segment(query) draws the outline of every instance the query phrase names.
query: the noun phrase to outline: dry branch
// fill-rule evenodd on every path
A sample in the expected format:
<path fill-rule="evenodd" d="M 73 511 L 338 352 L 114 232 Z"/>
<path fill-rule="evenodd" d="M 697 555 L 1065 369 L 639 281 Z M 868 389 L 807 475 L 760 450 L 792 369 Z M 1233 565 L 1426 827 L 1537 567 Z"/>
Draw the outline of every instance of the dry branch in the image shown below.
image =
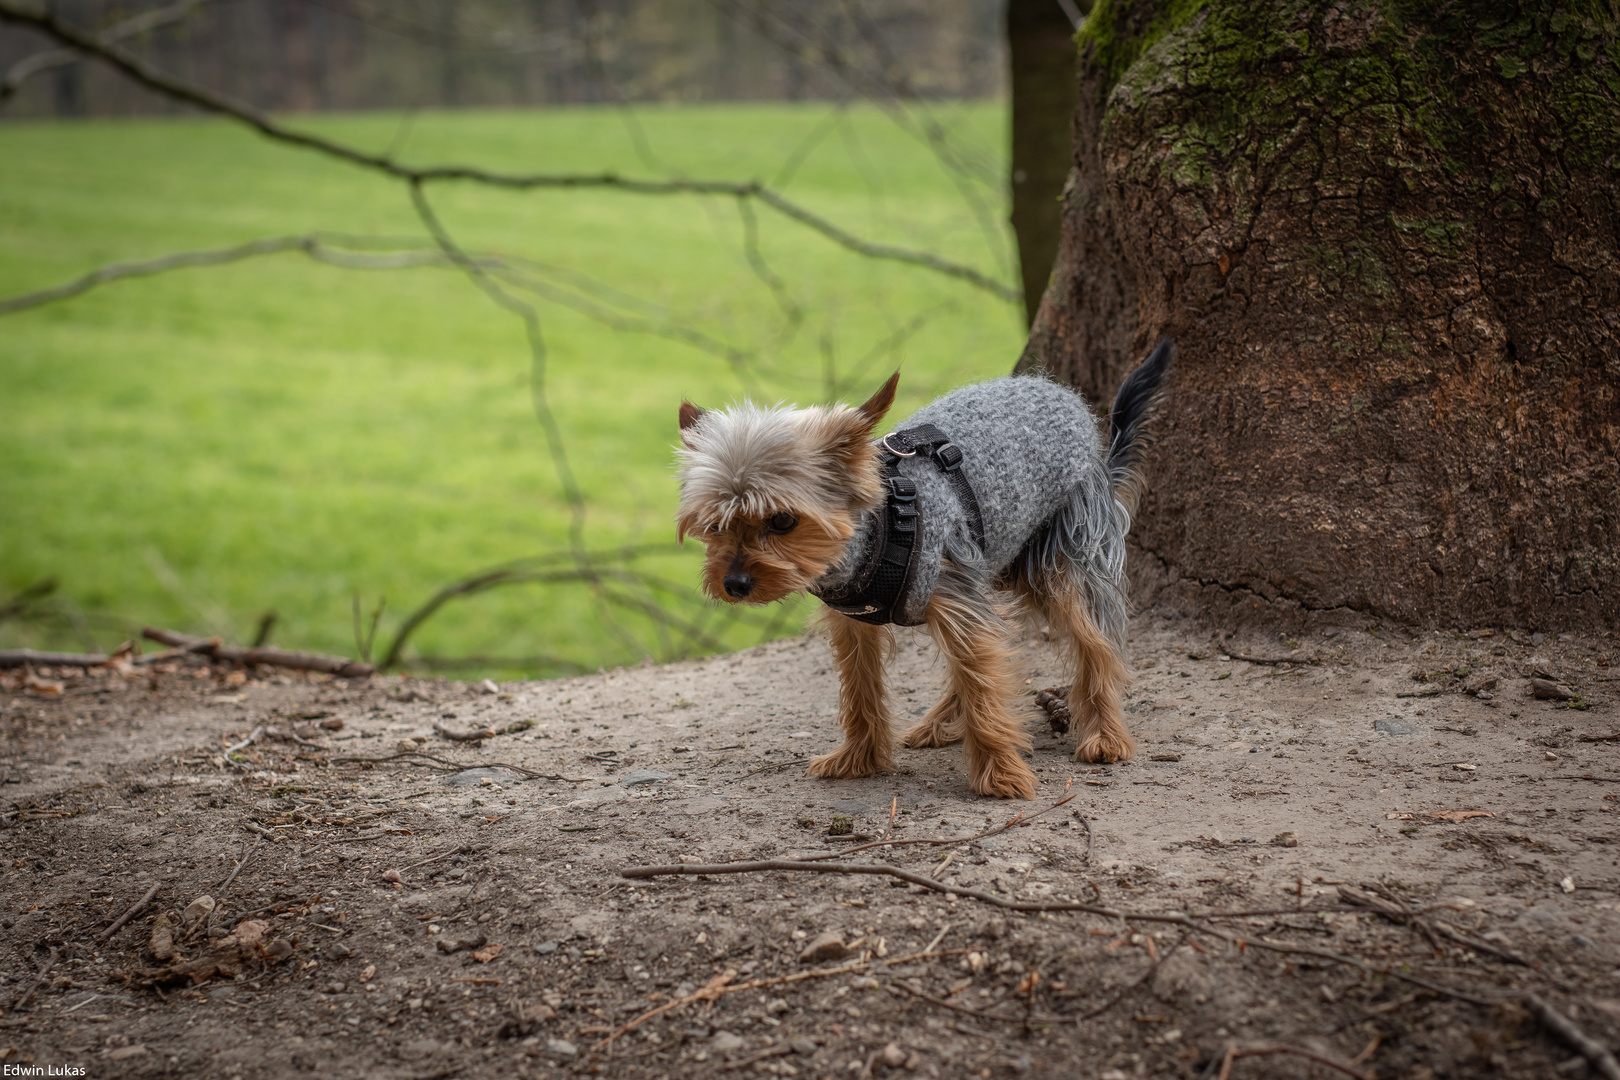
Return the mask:
<path fill-rule="evenodd" d="M 155 882 L 143 896 L 131 906 L 105 930 L 97 935 L 96 941 L 105 941 L 109 939 L 143 908 L 155 898 L 161 887 L 161 883 Z"/>
<path fill-rule="evenodd" d="M 199 653 L 220 660 L 247 666 L 262 665 L 298 670 L 316 671 L 351 678 L 365 677 L 374 674 L 376 669 L 372 665 L 330 655 L 296 652 L 267 647 L 247 648 L 223 645 L 214 640 L 198 638 L 159 628 L 143 627 L 142 637 L 170 646 Z"/>
<path fill-rule="evenodd" d="M 35 979 L 23 994 L 14 1001 L 11 1007 L 14 1010 L 20 1010 L 26 1006 L 36 992 L 45 981 L 48 974 L 54 967 L 59 957 L 58 949 L 53 946 L 48 959 L 37 974 Z"/>
<path fill-rule="evenodd" d="M 394 754 L 380 757 L 346 756 L 329 758 L 331 763 L 381 764 L 407 758 L 425 758 L 442 768 L 458 772 L 476 768 L 502 768 L 518 773 L 528 779 L 538 779 L 576 783 L 590 783 L 594 778 L 569 778 L 560 774 L 546 774 L 514 764 L 492 761 L 458 762 L 421 751 L 401 751 Z"/>
<path fill-rule="evenodd" d="M 1541 1023 L 1584 1057 L 1605 1080 L 1620 1080 L 1620 1064 L 1607 1048 L 1586 1034 L 1567 1017 L 1558 1011 L 1538 995 L 1531 993 L 1524 996 L 1525 1004 Z"/>
<path fill-rule="evenodd" d="M 89 56 L 100 59 L 135 82 L 175 100 L 241 122 L 273 140 L 318 152 L 410 183 L 416 187 L 428 182 L 465 181 L 516 190 L 600 188 L 646 195 L 720 195 L 756 199 L 841 246 L 862 255 L 921 267 L 961 280 L 1005 300 L 1021 300 L 1022 292 L 970 267 L 923 252 L 863 240 L 756 181 L 674 179 L 652 180 L 628 178 L 611 172 L 592 174 L 511 174 L 462 165 L 415 167 L 317 135 L 293 129 L 249 104 L 163 72 L 134 53 L 59 18 L 54 11 L 37 11 L 13 0 L 0 0 L 0 20 L 33 28 Z"/>
<path fill-rule="evenodd" d="M 0 650 L 0 669 L 15 668 L 31 665 L 87 668 L 107 665 L 114 658 L 105 654 L 81 654 L 37 651 L 30 649 Z"/>
<path fill-rule="evenodd" d="M 138 36 L 183 20 L 197 7 L 208 0 L 179 0 L 179 2 L 135 16 L 116 24 L 98 37 L 102 43 L 111 43 Z M 39 74 L 80 60 L 83 54 L 76 48 L 41 50 L 15 63 L 0 82 L 0 105 L 16 94 L 26 80 Z"/>
<path fill-rule="evenodd" d="M 1020 812 L 1016 814 L 1004 824 L 967 837 L 952 839 L 921 838 L 885 839 L 863 844 L 843 851 L 802 857 L 799 861 L 811 862 L 844 857 L 857 852 L 874 848 L 916 845 L 953 846 L 980 841 L 1008 831 L 1014 828 L 1027 826 L 1046 814 L 1072 801 L 1077 795 L 1069 794 L 1043 810 L 1031 815 Z"/>

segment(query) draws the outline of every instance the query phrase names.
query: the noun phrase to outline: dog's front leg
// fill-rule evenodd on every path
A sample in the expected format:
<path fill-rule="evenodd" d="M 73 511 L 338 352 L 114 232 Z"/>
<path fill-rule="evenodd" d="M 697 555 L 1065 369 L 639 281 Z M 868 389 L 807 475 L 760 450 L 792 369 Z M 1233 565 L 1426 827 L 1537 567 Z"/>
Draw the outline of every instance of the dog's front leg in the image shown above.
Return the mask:
<path fill-rule="evenodd" d="M 1008 705 L 1017 692 L 1008 629 L 987 596 L 947 567 L 926 612 L 928 630 L 948 662 L 948 701 L 955 701 L 957 721 L 965 747 L 971 789 L 978 794 L 1010 798 L 1034 798 L 1037 779 L 1020 754 L 1031 749 L 1030 737 Z"/>
<path fill-rule="evenodd" d="M 808 770 L 811 775 L 827 778 L 850 778 L 867 776 L 893 768 L 892 740 L 883 675 L 884 666 L 893 644 L 891 627 L 870 625 L 829 610 L 827 620 L 832 647 L 840 672 L 840 723 L 846 740 L 835 752 L 815 758 Z"/>

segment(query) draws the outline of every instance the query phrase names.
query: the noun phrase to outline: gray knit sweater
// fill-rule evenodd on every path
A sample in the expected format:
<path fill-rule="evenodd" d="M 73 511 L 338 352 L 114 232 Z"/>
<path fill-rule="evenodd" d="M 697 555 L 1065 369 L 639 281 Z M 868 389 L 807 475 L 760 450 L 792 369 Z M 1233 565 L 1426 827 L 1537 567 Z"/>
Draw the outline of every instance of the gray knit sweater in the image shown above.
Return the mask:
<path fill-rule="evenodd" d="M 926 423 L 936 425 L 964 452 L 963 470 L 980 503 L 985 535 L 984 551 L 975 549 L 965 515 L 954 490 L 936 464 L 923 454 L 900 461 L 899 471 L 916 482 L 921 525 L 915 575 L 903 607 L 894 614 L 896 623 L 920 625 L 946 556 L 985 585 L 1022 555 L 1036 574 L 1062 563 L 1073 564 L 1084 576 L 1078 583 L 1090 597 L 1094 616 L 1110 636 L 1123 636 L 1125 611 L 1121 583 L 1128 516 L 1113 494 L 1097 419 L 1081 396 L 1044 378 L 1016 376 L 965 386 L 923 407 L 896 430 Z M 880 515 L 868 514 L 841 561 L 815 584 L 817 592 L 846 584 L 884 535 Z"/>

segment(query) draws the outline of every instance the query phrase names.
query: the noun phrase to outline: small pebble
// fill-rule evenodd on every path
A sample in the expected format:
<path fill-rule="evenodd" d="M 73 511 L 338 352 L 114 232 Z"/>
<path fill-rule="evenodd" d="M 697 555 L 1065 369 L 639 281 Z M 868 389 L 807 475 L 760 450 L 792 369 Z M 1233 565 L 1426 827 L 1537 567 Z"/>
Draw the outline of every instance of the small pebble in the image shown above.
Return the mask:
<path fill-rule="evenodd" d="M 557 952 L 560 947 L 560 942 L 553 940 L 540 943 L 534 947 L 535 954 L 542 955 L 549 955 Z"/>
<path fill-rule="evenodd" d="M 801 953 L 799 958 L 801 963 L 815 963 L 843 959 L 850 952 L 841 939 L 841 935 L 836 931 L 828 930 L 812 939 Z"/>
<path fill-rule="evenodd" d="M 743 1048 L 746 1044 L 744 1039 L 731 1032 L 722 1030 L 716 1033 L 711 1040 L 710 1049 L 718 1053 L 727 1054 Z"/>

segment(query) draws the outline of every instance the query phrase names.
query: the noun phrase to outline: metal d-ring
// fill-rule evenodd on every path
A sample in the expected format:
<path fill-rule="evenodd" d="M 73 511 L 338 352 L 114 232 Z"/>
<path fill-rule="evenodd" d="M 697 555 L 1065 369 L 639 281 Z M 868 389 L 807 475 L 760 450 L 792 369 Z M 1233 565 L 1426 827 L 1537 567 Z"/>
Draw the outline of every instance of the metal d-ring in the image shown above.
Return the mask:
<path fill-rule="evenodd" d="M 898 457 L 906 458 L 916 456 L 917 450 L 905 451 L 901 451 L 894 448 L 889 444 L 889 439 L 897 435 L 897 432 L 891 432 L 883 437 L 880 441 L 881 445 L 889 452 Z"/>

